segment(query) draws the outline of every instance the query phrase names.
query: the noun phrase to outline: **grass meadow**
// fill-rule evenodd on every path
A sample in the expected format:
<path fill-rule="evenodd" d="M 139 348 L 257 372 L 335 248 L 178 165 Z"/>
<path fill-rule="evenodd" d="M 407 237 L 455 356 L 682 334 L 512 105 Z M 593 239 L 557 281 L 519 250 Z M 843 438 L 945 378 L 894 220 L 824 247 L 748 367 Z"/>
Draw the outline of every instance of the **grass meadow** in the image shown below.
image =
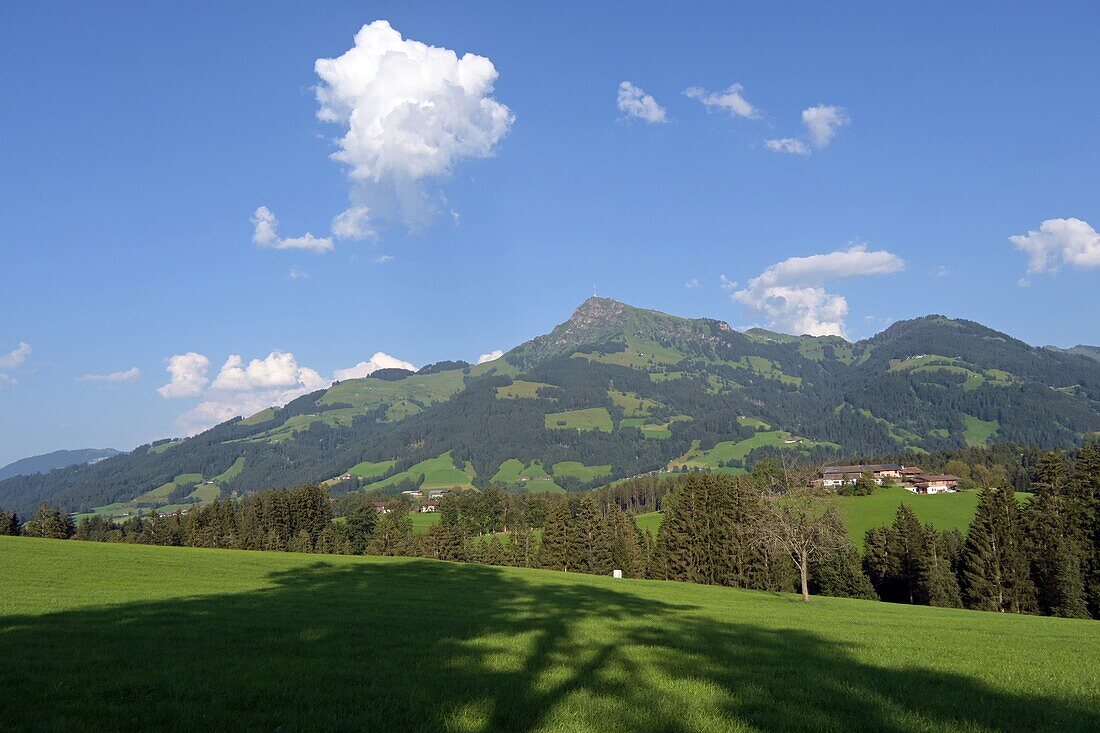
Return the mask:
<path fill-rule="evenodd" d="M 641 581 L 399 558 L 371 558 L 99 544 L 0 537 L 0 701 L 0 730 L 90 730 L 699 731 L 954 731 L 1100 731 L 1100 623 L 823 598 L 804 606 L 796 596 L 656 581 Z"/>

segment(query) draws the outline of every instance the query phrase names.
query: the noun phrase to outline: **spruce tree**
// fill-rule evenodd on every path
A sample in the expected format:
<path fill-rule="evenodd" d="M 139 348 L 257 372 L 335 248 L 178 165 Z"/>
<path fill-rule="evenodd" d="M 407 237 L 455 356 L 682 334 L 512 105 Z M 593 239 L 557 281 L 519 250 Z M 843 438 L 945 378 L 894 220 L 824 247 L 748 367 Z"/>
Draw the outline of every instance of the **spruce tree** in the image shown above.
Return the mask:
<path fill-rule="evenodd" d="M 893 595 L 893 589 L 888 587 L 890 576 L 890 560 L 889 549 L 891 528 L 885 527 L 876 527 L 868 530 L 865 534 L 864 542 L 863 569 L 879 596 L 884 600 L 891 600 Z"/>
<path fill-rule="evenodd" d="M 1077 512 L 1074 518 L 1083 558 L 1082 563 L 1083 580 L 1087 606 L 1093 618 L 1100 618 L 1100 441 L 1092 440 L 1085 445 L 1075 462 L 1072 483 Z"/>
<path fill-rule="evenodd" d="M 576 514 L 574 518 L 573 551 L 577 570 L 581 572 L 600 574 L 610 573 L 610 554 L 611 546 L 610 539 L 605 530 L 605 524 L 595 500 L 591 495 L 586 495 L 579 501 Z"/>
<path fill-rule="evenodd" d="M 1085 592 L 1081 569 L 1082 554 L 1074 540 L 1064 508 L 1066 500 L 1057 494 L 1058 486 L 1047 473 L 1048 481 L 1034 483 L 1035 495 L 1029 503 L 1025 515 L 1026 532 L 1031 574 L 1036 590 L 1039 608 L 1043 614 L 1076 618 L 1088 617 L 1085 601 Z"/>
<path fill-rule="evenodd" d="M 544 530 L 538 557 L 538 567 L 563 571 L 576 570 L 576 564 L 573 554 L 573 537 L 574 533 L 572 515 L 568 501 L 562 499 L 550 509 L 545 521 Z"/>
<path fill-rule="evenodd" d="M 349 543 L 352 554 L 360 555 L 365 553 L 375 529 L 377 522 L 377 515 L 372 505 L 364 503 L 355 507 L 347 514 L 343 529 L 344 538 Z"/>
<path fill-rule="evenodd" d="M 967 607 L 981 610 L 1029 613 L 1038 610 L 1024 546 L 1018 505 L 1012 489 L 984 489 L 980 494 L 977 510 L 969 529 L 962 560 L 962 581 L 963 597 Z"/>
<path fill-rule="evenodd" d="M 899 601 L 913 604 L 928 604 L 928 593 L 924 583 L 926 576 L 929 557 L 925 529 L 909 505 L 901 504 L 897 511 L 889 539 L 888 549 L 890 557 L 890 572 L 900 596 Z"/>
<path fill-rule="evenodd" d="M 946 533 L 941 534 L 930 524 L 925 526 L 926 536 L 926 556 L 921 583 L 925 602 L 932 606 L 958 608 L 962 607 L 961 592 L 951 559 L 953 536 Z"/>
<path fill-rule="evenodd" d="M 286 549 L 290 552 L 301 553 L 309 553 L 313 552 L 313 543 L 307 530 L 303 527 L 291 541 Z"/>

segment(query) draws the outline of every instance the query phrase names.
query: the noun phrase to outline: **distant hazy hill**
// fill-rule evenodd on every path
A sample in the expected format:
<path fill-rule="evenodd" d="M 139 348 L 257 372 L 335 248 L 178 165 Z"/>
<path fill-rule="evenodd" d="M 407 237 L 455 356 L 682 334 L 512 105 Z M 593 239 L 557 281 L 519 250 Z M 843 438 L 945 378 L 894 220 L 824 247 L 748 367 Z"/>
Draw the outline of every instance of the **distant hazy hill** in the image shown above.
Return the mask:
<path fill-rule="evenodd" d="M 1082 355 L 1100 361 L 1100 347 L 1087 345 L 1079 345 L 1066 349 L 1061 349 L 1057 347 L 1051 346 L 1046 347 L 1046 348 L 1064 353 L 1077 354 Z"/>
<path fill-rule="evenodd" d="M 0 468 L 0 480 L 16 476 L 39 473 L 45 473 L 58 468 L 63 468 L 79 464 L 86 464 L 119 454 L 119 450 L 109 449 L 91 449 L 61 450 L 41 455 L 21 459 Z"/>
<path fill-rule="evenodd" d="M 530 491 L 573 490 L 658 469 L 704 468 L 737 473 L 761 457 L 789 450 L 807 460 L 828 461 L 843 455 L 930 451 L 1005 441 L 1045 447 L 1071 446 L 1100 429 L 1100 362 L 1083 354 L 1032 346 L 974 322 L 934 315 L 897 323 L 874 337 L 854 344 L 837 337 L 790 336 L 759 329 L 739 333 L 718 320 L 681 318 L 606 299 L 590 298 L 565 322 L 489 363 L 441 362 L 412 375 L 396 369 L 379 377 L 348 380 L 244 419 L 237 418 L 189 439 L 156 443 L 96 464 L 0 481 L 0 505 L 26 511 L 45 498 L 75 510 L 110 512 L 122 517 L 152 507 L 175 509 L 222 495 L 350 476 L 368 488 L 391 492 L 413 485 L 429 488 L 497 484 Z"/>

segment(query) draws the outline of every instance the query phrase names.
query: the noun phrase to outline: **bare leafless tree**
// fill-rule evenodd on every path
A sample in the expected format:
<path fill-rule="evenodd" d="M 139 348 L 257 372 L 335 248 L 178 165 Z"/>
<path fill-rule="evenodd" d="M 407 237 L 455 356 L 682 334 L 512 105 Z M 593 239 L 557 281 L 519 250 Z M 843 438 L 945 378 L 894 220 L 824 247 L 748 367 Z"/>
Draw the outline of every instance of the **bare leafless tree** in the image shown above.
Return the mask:
<path fill-rule="evenodd" d="M 803 599 L 807 603 L 810 598 L 808 582 L 810 564 L 815 556 L 839 548 L 845 542 L 843 523 L 835 507 L 828 499 L 830 493 L 812 488 L 811 483 L 819 468 L 784 462 L 762 486 L 762 502 L 766 511 L 766 519 L 759 528 L 760 536 L 763 541 L 778 547 L 788 554 L 799 572 Z"/>

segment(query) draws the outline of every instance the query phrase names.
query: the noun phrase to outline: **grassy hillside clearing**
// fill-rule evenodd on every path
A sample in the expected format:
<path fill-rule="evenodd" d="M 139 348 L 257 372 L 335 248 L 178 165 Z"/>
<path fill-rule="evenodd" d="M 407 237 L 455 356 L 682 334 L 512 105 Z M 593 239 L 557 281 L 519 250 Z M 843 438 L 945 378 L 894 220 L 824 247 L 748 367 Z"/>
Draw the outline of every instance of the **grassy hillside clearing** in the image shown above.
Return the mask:
<path fill-rule="evenodd" d="M 999 424 L 996 420 L 992 421 L 983 421 L 976 417 L 970 415 L 964 414 L 964 419 L 966 427 L 964 437 L 968 445 L 973 446 L 987 445 L 996 433 L 999 428 Z"/>
<path fill-rule="evenodd" d="M 0 584 L 12 590 L 0 597 L 0 641 L 18 654 L 0 654 L 0 687 L 8 704 L 0 707 L 0 730 L 115 730 L 121 727 L 168 730 L 737 731 L 833 730 L 854 731 L 1100 730 L 1100 626 L 1094 622 L 994 614 L 823 598 L 804 605 L 794 596 L 656 581 L 642 581 L 409 559 L 303 555 L 68 542 L 2 537 L 0 541 Z"/>
<path fill-rule="evenodd" d="M 805 448 L 817 445 L 822 445 L 839 448 L 836 444 L 822 443 L 803 438 L 781 430 L 759 431 L 751 437 L 741 441 L 721 441 L 709 450 L 700 450 L 697 440 L 693 442 L 693 447 L 683 456 L 669 463 L 669 470 L 677 470 L 684 466 L 690 468 L 719 468 L 719 462 L 725 463 L 734 460 L 743 461 L 748 454 L 757 448 L 768 446 L 789 449 Z"/>
<path fill-rule="evenodd" d="M 465 488 L 471 486 L 474 475 L 472 468 L 468 463 L 463 471 L 455 468 L 450 451 L 439 456 L 422 461 L 405 470 L 395 474 L 385 479 L 367 485 L 364 490 L 383 490 L 407 480 L 419 481 L 420 474 L 424 476 L 424 480 L 418 485 L 424 489 L 461 487 Z"/>
<path fill-rule="evenodd" d="M 545 418 L 545 426 L 549 429 L 566 429 L 611 431 L 613 426 L 610 414 L 605 407 L 581 409 L 547 414 Z"/>
<path fill-rule="evenodd" d="M 517 459 L 508 459 L 501 466 L 491 480 L 495 483 L 504 484 L 517 489 L 522 489 L 532 493 L 564 493 L 565 489 L 555 482 L 552 475 L 548 473 L 539 461 L 532 461 L 530 465 L 526 465 Z"/>
<path fill-rule="evenodd" d="M 965 533 L 976 511 L 979 495 L 976 491 L 931 495 L 918 495 L 899 487 L 881 487 L 869 496 L 839 496 L 834 499 L 838 509 L 844 518 L 849 536 L 858 548 L 862 548 L 864 535 L 868 529 L 892 524 L 899 506 L 904 503 L 910 506 L 921 521 L 932 524 L 939 530 L 959 529 Z M 655 534 L 663 519 L 663 512 L 651 512 L 636 516 L 636 522 L 641 529 L 649 529 Z M 1031 494 L 1017 492 L 1017 499 L 1024 502 Z"/>
<path fill-rule="evenodd" d="M 538 399 L 537 391 L 541 388 L 552 388 L 552 386 L 544 383 L 520 380 L 515 380 L 509 385 L 496 388 L 496 395 L 498 399 Z"/>
<path fill-rule="evenodd" d="M 236 459 L 233 464 L 222 473 L 214 477 L 214 481 L 221 483 L 230 481 L 237 476 L 243 471 L 246 464 L 246 458 L 242 456 Z"/>
<path fill-rule="evenodd" d="M 374 462 L 365 461 L 355 465 L 348 470 L 348 473 L 366 479 L 376 478 L 383 475 L 388 471 L 392 469 L 396 462 L 392 460 L 388 461 Z"/>
<path fill-rule="evenodd" d="M 554 476 L 572 476 L 583 482 L 588 482 L 611 474 L 611 465 L 589 466 L 577 461 L 562 461 L 554 464 L 552 468 Z"/>

